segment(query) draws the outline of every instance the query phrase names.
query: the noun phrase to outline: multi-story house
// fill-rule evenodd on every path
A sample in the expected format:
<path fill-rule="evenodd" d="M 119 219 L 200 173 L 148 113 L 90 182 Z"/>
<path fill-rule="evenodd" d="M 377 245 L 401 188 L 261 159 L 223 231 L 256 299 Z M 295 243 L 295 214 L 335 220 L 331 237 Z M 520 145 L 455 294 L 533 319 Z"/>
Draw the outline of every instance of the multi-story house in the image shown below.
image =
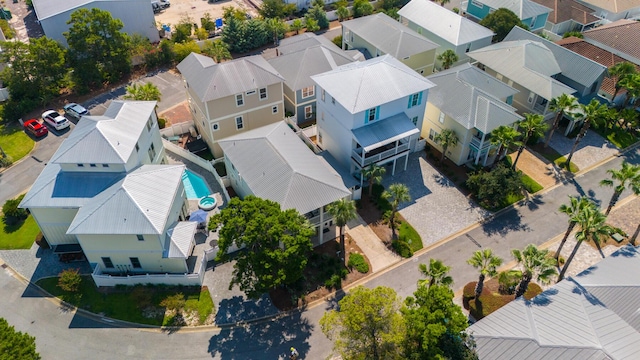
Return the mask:
<path fill-rule="evenodd" d="M 640 21 L 628 20 L 619 20 L 584 32 L 584 40 L 589 43 L 608 51 L 636 65 L 640 65 Z"/>
<path fill-rule="evenodd" d="M 358 184 L 353 177 L 342 178 L 322 157 L 311 151 L 285 121 L 259 128 L 221 140 L 220 144 L 224 151 L 224 159 L 231 185 L 240 197 L 251 195 L 278 202 L 283 210 L 294 209 L 307 218 L 316 231 L 316 235 L 311 239 L 315 247 L 335 237 L 335 225 L 330 214 L 326 213 L 326 206 L 337 200 L 351 197 L 352 191 L 345 186 L 345 180 L 349 187 L 354 187 Z"/>
<path fill-rule="evenodd" d="M 591 8 L 595 9 L 595 15 L 607 21 L 615 21 L 623 19 L 638 19 L 640 16 L 640 0 L 578 0 L 582 3 Z"/>
<path fill-rule="evenodd" d="M 316 96 L 315 85 L 310 76 L 332 70 L 337 67 L 354 61 L 346 52 L 338 48 L 326 38 L 314 34 L 308 35 L 306 33 L 298 36 L 323 38 L 330 44 L 319 44 L 295 50 L 291 49 L 296 43 L 289 45 L 284 41 L 280 44 L 284 51 L 277 50 L 278 56 L 267 61 L 285 78 L 284 87 L 284 104 L 286 112 L 295 117 L 298 123 L 312 122 L 316 120 Z M 284 40 L 295 39 L 292 37 Z"/>
<path fill-rule="evenodd" d="M 429 89 L 435 85 L 390 55 L 384 55 L 370 60 L 344 65 L 326 73 L 312 76 L 319 94 L 317 128 L 319 145 L 330 152 L 335 159 L 352 174 L 359 174 L 361 169 L 372 164 L 393 164 L 392 174 L 398 159 L 404 158 L 406 167 L 409 153 L 415 150 L 423 120 Z"/>
<path fill-rule="evenodd" d="M 465 64 L 434 74 L 427 78 L 437 86 L 430 90 L 422 130 L 422 135 L 431 145 L 443 151 L 441 145 L 435 141 L 436 136 L 445 129 L 453 130 L 458 138 L 458 144 L 447 149 L 447 157 L 459 166 L 468 163 L 485 166 L 491 164 L 497 155 L 496 146 L 491 144 L 490 137 L 493 130 L 500 126 L 514 126 L 522 118 L 510 104 L 518 91 L 479 69 L 469 64 Z"/>
<path fill-rule="evenodd" d="M 20 206 L 29 209 L 54 253 L 82 253 L 93 267 L 95 276 L 105 274 L 125 275 L 132 274 L 169 273 L 187 274 L 197 271 L 191 252 L 194 246 L 195 222 L 185 222 L 188 212 L 182 177 L 185 169 L 184 165 L 163 165 L 166 161 L 155 112 L 156 102 L 113 101 L 102 116 L 84 116 L 53 156 L 22 201 Z"/>
<path fill-rule="evenodd" d="M 434 67 L 438 45 L 409 28 L 383 13 L 376 14 L 362 17 L 342 22 L 342 49 L 347 50 L 356 49 L 361 51 L 367 59 L 389 54 L 401 62 L 424 76 L 431 74 Z"/>
<path fill-rule="evenodd" d="M 547 30 L 558 35 L 562 35 L 568 32 L 576 31 L 581 32 L 593 27 L 600 23 L 601 19 L 593 14 L 594 10 L 574 0 L 532 0 L 537 3 L 554 10 L 549 15 L 545 28 Z"/>
<path fill-rule="evenodd" d="M 458 57 L 458 61 L 451 66 L 470 61 L 466 53 L 486 46 L 491 44 L 494 32 L 429 0 L 412 0 L 398 11 L 400 22 L 438 45 L 437 56 L 448 50 L 454 51 Z M 436 61 L 436 68 L 442 68 L 441 61 Z"/>
<path fill-rule="evenodd" d="M 548 16 L 552 9 L 537 3 L 532 0 L 468 0 L 466 10 L 467 14 L 479 20 L 484 19 L 487 15 L 500 8 L 505 8 L 515 13 L 524 25 L 528 26 L 532 32 L 537 32 L 542 30 L 545 26 Z"/>
<path fill-rule="evenodd" d="M 218 141 L 236 134 L 276 122 L 284 119 L 283 84 L 285 80 L 263 57 L 258 55 L 245 57 L 218 64 L 212 58 L 192 53 L 176 66 L 184 78 L 189 104 L 196 128 L 211 150 L 215 158 L 221 158 L 223 154 Z"/>

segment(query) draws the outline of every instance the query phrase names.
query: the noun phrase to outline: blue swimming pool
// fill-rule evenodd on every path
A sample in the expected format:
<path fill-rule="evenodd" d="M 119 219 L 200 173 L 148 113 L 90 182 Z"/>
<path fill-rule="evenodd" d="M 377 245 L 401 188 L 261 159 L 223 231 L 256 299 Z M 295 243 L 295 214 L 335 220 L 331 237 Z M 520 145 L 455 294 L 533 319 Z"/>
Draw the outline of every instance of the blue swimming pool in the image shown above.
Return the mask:
<path fill-rule="evenodd" d="M 182 180 L 185 190 L 187 199 L 198 199 L 212 194 L 205 180 L 197 174 L 187 169 L 182 176 Z"/>

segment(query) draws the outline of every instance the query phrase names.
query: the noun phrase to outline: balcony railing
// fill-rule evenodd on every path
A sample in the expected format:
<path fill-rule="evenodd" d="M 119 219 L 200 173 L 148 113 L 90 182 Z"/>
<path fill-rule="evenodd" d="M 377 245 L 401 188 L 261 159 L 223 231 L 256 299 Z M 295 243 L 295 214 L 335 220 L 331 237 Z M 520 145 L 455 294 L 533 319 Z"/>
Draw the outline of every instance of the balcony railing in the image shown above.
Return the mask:
<path fill-rule="evenodd" d="M 490 141 L 487 139 L 486 138 L 483 144 L 482 142 L 482 147 L 480 147 L 481 143 L 481 139 L 478 138 L 474 136 L 471 140 L 471 146 L 479 150 L 484 150 L 490 147 L 491 145 Z"/>
<path fill-rule="evenodd" d="M 362 149 L 354 149 L 352 152 L 352 157 L 363 167 L 370 165 L 404 152 L 405 151 L 409 150 L 409 142 L 401 144 L 396 147 L 377 153 L 371 155 L 365 154 L 364 162 L 362 162 L 362 154 L 361 156 Z"/>

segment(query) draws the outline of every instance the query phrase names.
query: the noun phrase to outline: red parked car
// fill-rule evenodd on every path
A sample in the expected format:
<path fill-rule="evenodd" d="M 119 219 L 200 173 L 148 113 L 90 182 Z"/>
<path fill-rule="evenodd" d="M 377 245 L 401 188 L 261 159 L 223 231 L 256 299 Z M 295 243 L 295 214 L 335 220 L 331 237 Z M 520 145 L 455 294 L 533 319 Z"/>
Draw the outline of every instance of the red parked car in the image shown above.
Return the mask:
<path fill-rule="evenodd" d="M 48 131 L 48 129 L 42 124 L 35 119 L 31 119 L 24 122 L 24 127 L 26 131 L 32 134 L 36 137 L 39 137 L 47 135 Z"/>

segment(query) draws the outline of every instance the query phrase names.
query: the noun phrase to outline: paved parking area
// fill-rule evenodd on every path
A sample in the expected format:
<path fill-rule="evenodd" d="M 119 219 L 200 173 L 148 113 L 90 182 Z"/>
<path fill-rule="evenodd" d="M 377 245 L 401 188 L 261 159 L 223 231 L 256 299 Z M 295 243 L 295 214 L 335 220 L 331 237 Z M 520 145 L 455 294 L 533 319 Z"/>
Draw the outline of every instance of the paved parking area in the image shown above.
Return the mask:
<path fill-rule="evenodd" d="M 611 143 L 592 130 L 588 130 L 586 135 L 581 141 L 576 150 L 571 161 L 577 165 L 581 171 L 602 161 L 618 153 L 618 149 Z M 563 131 L 556 131 L 548 145 L 562 155 L 567 156 L 570 152 L 575 142 L 575 138 L 571 139 L 563 135 Z"/>
<path fill-rule="evenodd" d="M 402 183 L 408 186 L 413 201 L 400 205 L 400 213 L 419 233 L 425 247 L 487 217 L 490 213 L 477 206 L 463 195 L 448 179 L 428 164 L 424 157 L 424 152 L 418 152 L 410 155 L 407 170 L 403 172 L 404 162 L 399 160 L 396 166 L 396 175 L 391 177 L 391 167 L 389 166 L 383 181 L 385 188 L 394 183 Z"/>

